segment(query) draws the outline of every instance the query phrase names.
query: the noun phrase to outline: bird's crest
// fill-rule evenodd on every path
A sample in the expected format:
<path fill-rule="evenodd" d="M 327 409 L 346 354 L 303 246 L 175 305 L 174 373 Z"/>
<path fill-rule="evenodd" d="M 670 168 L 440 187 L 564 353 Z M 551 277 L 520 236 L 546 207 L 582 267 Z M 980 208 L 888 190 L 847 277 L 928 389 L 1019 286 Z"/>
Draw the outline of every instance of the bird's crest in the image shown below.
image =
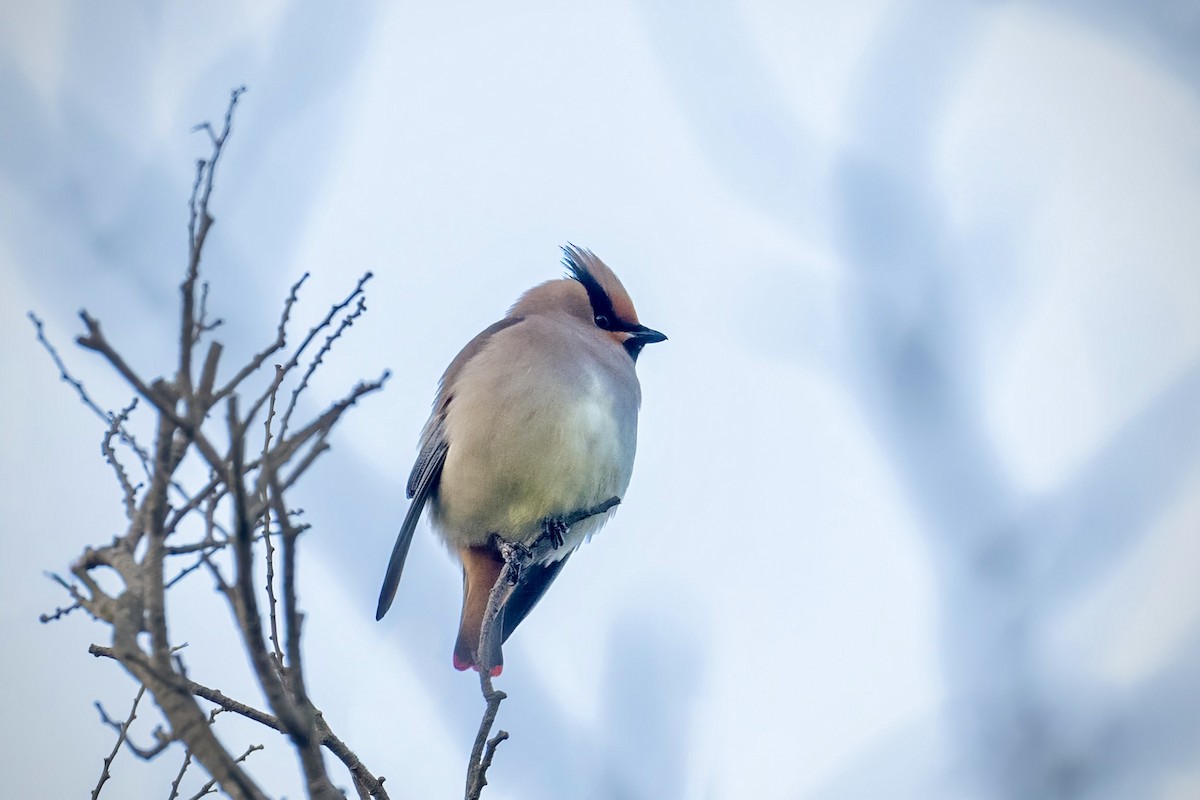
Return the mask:
<path fill-rule="evenodd" d="M 563 248 L 563 263 L 567 270 L 568 276 L 580 282 L 586 290 L 593 309 L 596 314 L 610 313 L 622 321 L 628 323 L 638 323 L 637 314 L 629 295 L 613 271 L 589 250 L 569 243 Z"/>

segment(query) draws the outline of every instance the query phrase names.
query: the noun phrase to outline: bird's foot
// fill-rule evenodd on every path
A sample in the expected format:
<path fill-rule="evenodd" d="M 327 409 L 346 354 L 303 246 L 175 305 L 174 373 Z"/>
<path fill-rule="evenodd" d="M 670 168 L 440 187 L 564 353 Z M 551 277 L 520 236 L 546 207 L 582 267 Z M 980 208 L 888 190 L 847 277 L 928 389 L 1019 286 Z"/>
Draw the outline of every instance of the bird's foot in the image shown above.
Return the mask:
<path fill-rule="evenodd" d="M 515 585 L 519 578 L 522 568 L 532 560 L 531 549 L 522 543 L 506 540 L 498 534 L 492 533 L 492 542 L 503 560 L 508 567 L 509 583 Z"/>
<path fill-rule="evenodd" d="M 544 540 L 548 541 L 552 549 L 556 550 L 564 544 L 565 536 L 570 527 L 565 523 L 561 517 L 548 517 L 543 519 L 541 525 L 542 531 L 541 535 L 534 543 L 535 547 Z"/>

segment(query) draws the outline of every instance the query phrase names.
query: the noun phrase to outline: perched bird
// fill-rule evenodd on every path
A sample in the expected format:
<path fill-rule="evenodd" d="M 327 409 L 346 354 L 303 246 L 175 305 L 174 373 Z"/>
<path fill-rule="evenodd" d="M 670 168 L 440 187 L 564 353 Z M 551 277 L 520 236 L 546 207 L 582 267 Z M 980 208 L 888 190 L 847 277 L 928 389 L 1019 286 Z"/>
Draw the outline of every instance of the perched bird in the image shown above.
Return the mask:
<path fill-rule="evenodd" d="M 452 661 L 459 671 L 488 662 L 499 675 L 502 656 L 498 649 L 543 595 L 572 552 L 607 520 L 607 512 L 570 525 L 560 546 L 524 569 L 495 622 L 501 627 L 495 652 L 481 660 L 476 652 L 489 595 L 504 565 L 495 537 L 531 547 L 555 521 L 623 495 L 631 477 L 641 394 L 634 365 L 644 345 L 666 340 L 666 336 L 639 323 L 632 301 L 616 275 L 590 251 L 570 245 L 563 248 L 567 277 L 539 284 L 522 295 L 504 318 L 479 333 L 455 357 L 443 375 L 431 415 L 421 435 L 418 455 L 406 488 L 411 502 L 393 549 L 378 602 L 376 618 L 381 619 L 392 604 L 417 522 L 428 504 L 432 526 L 463 563 L 463 607 Z"/>

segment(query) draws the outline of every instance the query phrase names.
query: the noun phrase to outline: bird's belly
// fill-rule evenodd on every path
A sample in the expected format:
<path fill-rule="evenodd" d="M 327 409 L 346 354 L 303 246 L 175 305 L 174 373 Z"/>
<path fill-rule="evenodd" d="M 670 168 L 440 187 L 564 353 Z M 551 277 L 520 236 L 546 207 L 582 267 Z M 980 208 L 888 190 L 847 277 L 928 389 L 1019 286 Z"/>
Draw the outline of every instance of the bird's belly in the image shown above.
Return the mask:
<path fill-rule="evenodd" d="M 622 497 L 630 480 L 636 439 L 636 417 L 621 414 L 596 380 L 590 390 L 566 403 L 561 398 L 541 397 L 535 402 L 491 405 L 499 411 L 491 414 L 465 414 L 460 418 L 447 417 L 447 438 L 450 444 L 433 510 L 433 524 L 452 547 L 483 544 L 493 532 L 513 541 L 531 542 L 541 534 L 541 520 L 591 508 L 613 496 Z M 567 553 L 603 524 L 606 514 L 573 525 L 560 552 Z"/>

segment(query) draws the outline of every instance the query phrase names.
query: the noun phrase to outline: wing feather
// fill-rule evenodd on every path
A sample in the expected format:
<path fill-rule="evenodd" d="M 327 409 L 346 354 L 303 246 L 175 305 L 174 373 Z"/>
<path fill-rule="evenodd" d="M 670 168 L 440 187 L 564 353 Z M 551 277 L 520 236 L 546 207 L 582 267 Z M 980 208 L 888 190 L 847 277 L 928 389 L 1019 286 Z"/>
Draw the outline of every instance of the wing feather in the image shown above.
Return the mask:
<path fill-rule="evenodd" d="M 422 433 L 420 450 L 406 486 L 406 494 L 411 502 L 393 548 L 383 583 L 377 607 L 376 619 L 381 620 L 393 603 L 415 529 L 427 502 L 437 489 L 450 444 L 446 436 L 444 424 L 447 411 L 453 399 L 454 381 L 468 362 L 484 348 L 493 335 L 524 320 L 522 316 L 511 316 L 494 323 L 471 340 L 453 360 L 443 376 L 432 414 Z"/>
<path fill-rule="evenodd" d="M 438 483 L 449 447 L 439 426 L 432 437 L 427 441 L 415 466 L 408 487 L 408 495 L 412 500 L 398 535 L 389 560 L 377 607 L 376 620 L 382 619 L 394 600 L 415 529 L 429 496 Z"/>
<path fill-rule="evenodd" d="M 516 586 L 503 608 L 502 642 L 507 640 L 514 630 L 538 602 L 562 569 L 570 554 L 560 560 L 544 564 L 532 564 L 523 570 Z"/>

